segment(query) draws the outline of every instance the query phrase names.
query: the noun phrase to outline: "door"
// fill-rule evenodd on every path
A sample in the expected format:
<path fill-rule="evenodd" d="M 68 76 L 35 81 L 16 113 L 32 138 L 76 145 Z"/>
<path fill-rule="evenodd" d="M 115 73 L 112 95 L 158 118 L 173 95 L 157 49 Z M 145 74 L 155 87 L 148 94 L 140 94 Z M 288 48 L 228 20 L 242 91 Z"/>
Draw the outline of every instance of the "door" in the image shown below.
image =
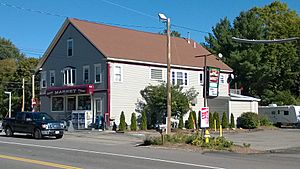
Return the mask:
<path fill-rule="evenodd" d="M 103 105 L 103 100 L 100 98 L 95 98 L 94 111 L 96 115 L 96 128 L 103 128 L 104 120 Z"/>
<path fill-rule="evenodd" d="M 67 119 L 71 119 L 72 111 L 75 110 L 76 110 L 76 96 L 67 96 L 67 104 L 66 117 Z"/>

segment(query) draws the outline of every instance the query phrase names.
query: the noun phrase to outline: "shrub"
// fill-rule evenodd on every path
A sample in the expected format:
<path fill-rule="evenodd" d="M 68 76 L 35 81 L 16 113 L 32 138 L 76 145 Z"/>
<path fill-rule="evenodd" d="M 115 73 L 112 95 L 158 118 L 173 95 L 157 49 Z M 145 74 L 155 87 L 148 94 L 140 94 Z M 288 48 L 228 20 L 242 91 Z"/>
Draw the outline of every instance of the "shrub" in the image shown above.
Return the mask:
<path fill-rule="evenodd" d="M 269 118 L 263 115 L 258 115 L 259 120 L 260 124 L 260 126 L 271 126 L 272 124 L 272 123 L 269 119 Z"/>
<path fill-rule="evenodd" d="M 228 121 L 226 112 L 223 112 L 222 119 L 222 128 L 228 128 Z"/>
<path fill-rule="evenodd" d="M 122 111 L 120 116 L 120 120 L 119 129 L 121 131 L 125 131 L 126 129 L 126 125 L 124 112 Z"/>
<path fill-rule="evenodd" d="M 131 131 L 136 131 L 137 129 L 137 122 L 136 115 L 133 111 L 131 118 L 131 126 L 130 127 Z"/>
<path fill-rule="evenodd" d="M 230 123 L 230 128 L 235 128 L 235 123 L 234 116 L 231 112 Z"/>
<path fill-rule="evenodd" d="M 194 123 L 193 118 L 193 114 L 194 113 L 190 112 L 188 120 L 187 129 L 194 129 Z"/>
<path fill-rule="evenodd" d="M 181 129 L 184 127 L 183 120 L 183 115 L 180 115 L 178 128 Z"/>
<path fill-rule="evenodd" d="M 219 128 L 220 124 L 220 120 L 219 113 L 218 112 L 214 112 L 213 116 L 214 118 L 215 121 L 216 119 L 216 127 Z"/>
<path fill-rule="evenodd" d="M 141 126 L 141 130 L 147 130 L 147 118 L 145 110 L 144 112 L 143 110 L 142 115 Z"/>
<path fill-rule="evenodd" d="M 247 113 L 243 113 L 237 120 L 237 126 L 240 127 L 248 129 L 253 129 L 258 127 L 259 125 L 259 121 L 260 123 L 258 116 L 258 114 L 251 112 L 245 112 Z"/>
<path fill-rule="evenodd" d="M 211 129 L 214 128 L 214 118 L 211 112 L 209 112 L 209 126 Z"/>

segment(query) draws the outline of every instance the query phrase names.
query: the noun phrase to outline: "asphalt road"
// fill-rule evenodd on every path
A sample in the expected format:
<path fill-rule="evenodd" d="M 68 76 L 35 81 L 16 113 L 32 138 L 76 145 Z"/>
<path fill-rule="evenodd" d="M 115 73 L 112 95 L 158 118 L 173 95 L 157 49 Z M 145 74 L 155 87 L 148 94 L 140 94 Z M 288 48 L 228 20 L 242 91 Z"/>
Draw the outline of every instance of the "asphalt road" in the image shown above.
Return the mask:
<path fill-rule="evenodd" d="M 300 169 L 300 148 L 293 148 L 289 150 L 275 151 L 277 153 L 264 153 L 260 154 L 244 155 L 232 153 L 216 153 L 190 152 L 181 150 L 153 148 L 137 146 L 141 141 L 139 138 L 118 134 L 105 133 L 92 137 L 93 133 L 86 134 L 74 134 L 70 133 L 65 135 L 64 139 L 50 139 L 36 140 L 26 136 L 19 136 L 11 138 L 0 135 L 0 168 L 3 169 L 60 168 L 64 168 L 77 169 L 81 168 L 90 169 L 146 169 L 160 168 L 165 169 L 219 169 L 223 168 L 232 169 L 253 169 L 257 168 L 272 169 L 280 169 L 284 168 L 293 169 Z"/>

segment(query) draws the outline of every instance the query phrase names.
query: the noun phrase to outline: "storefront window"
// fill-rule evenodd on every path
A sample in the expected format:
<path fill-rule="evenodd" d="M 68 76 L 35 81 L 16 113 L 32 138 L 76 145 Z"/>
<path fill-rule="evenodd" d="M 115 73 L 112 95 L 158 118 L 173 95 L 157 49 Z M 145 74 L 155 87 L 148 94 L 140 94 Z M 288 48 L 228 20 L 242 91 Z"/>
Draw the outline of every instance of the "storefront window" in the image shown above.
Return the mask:
<path fill-rule="evenodd" d="M 63 110 L 64 106 L 64 98 L 62 97 L 52 97 L 52 111 L 65 111 Z"/>
<path fill-rule="evenodd" d="M 69 111 L 76 110 L 76 97 L 74 96 L 70 96 L 72 97 L 67 97 L 67 110 Z"/>
<path fill-rule="evenodd" d="M 78 110 L 91 110 L 91 100 L 90 96 L 78 96 Z"/>

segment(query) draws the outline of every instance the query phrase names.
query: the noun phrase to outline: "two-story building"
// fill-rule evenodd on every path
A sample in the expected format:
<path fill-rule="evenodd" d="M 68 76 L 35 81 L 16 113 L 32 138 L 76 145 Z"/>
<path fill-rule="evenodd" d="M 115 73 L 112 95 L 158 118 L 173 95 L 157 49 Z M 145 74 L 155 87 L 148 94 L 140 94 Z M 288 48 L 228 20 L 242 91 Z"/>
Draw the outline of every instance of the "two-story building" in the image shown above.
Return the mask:
<path fill-rule="evenodd" d="M 135 111 L 137 103 L 142 100 L 140 91 L 150 84 L 154 85 L 166 82 L 167 70 L 167 48 L 166 50 L 167 39 L 165 35 L 156 34 L 100 24 L 92 22 L 75 19 L 66 19 L 59 31 L 45 53 L 37 68 L 42 68 L 40 85 L 41 89 L 40 98 L 40 109 L 49 113 L 56 118 L 61 119 L 70 119 L 72 112 L 77 111 L 88 110 L 92 112 L 94 122 L 96 115 L 101 114 L 105 117 L 106 121 L 110 119 L 114 120 L 118 124 L 121 111 L 124 111 L 127 123 L 130 124 L 130 119 L 131 113 Z M 195 100 L 192 107 L 197 113 L 204 104 L 203 93 L 203 85 L 204 79 L 203 75 L 204 57 L 195 57 L 197 56 L 210 54 L 205 48 L 192 40 L 183 38 L 171 37 L 171 79 L 173 84 L 178 84 L 187 89 L 194 87 L 199 94 Z M 229 87 L 227 79 L 232 71 L 232 69 L 221 61 L 218 57 L 211 55 L 207 57 L 207 66 L 211 66 L 220 68 L 219 96 L 223 98 L 229 98 Z M 209 106 L 213 107 L 215 102 L 208 102 Z"/>

